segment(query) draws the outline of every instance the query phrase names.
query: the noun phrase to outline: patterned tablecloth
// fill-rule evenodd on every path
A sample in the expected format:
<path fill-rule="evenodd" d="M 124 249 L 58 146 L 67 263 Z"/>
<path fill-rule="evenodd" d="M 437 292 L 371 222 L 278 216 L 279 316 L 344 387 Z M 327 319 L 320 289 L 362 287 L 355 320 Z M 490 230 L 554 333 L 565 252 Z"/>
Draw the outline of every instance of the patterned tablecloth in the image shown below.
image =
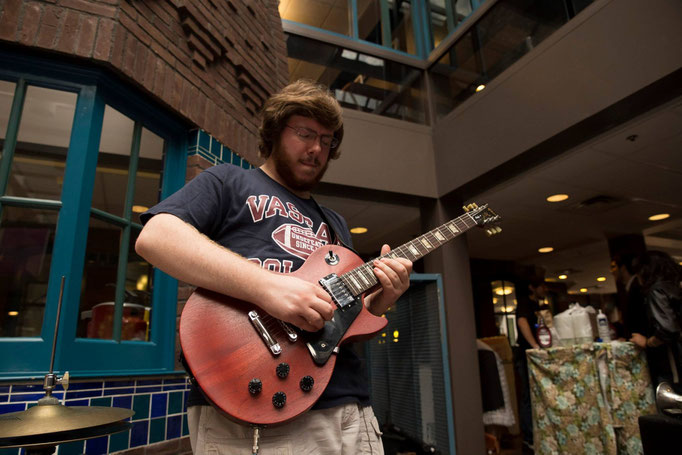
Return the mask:
<path fill-rule="evenodd" d="M 630 342 L 614 342 L 610 343 L 590 343 L 568 347 L 560 347 L 527 351 L 531 396 L 533 411 L 534 445 L 536 454 L 642 454 L 642 446 L 637 420 L 639 416 L 655 413 L 654 394 L 644 353 L 640 351 Z"/>

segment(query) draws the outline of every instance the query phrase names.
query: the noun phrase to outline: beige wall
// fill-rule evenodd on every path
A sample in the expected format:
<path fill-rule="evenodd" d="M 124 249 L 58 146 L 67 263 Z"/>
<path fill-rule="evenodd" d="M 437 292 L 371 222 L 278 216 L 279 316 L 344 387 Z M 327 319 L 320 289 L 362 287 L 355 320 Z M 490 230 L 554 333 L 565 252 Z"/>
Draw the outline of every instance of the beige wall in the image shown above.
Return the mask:
<path fill-rule="evenodd" d="M 682 3 L 678 0 L 655 0 L 644 2 L 633 0 L 598 0 L 496 79 L 482 92 L 471 98 L 434 127 L 434 147 L 439 196 L 446 194 L 495 167 L 668 74 L 682 66 Z"/>
<path fill-rule="evenodd" d="M 392 119 L 346 109 L 344 115 L 345 136 L 342 145 L 342 156 L 336 161 L 332 162 L 324 178 L 325 182 L 341 184 L 365 188 L 432 197 L 436 196 L 435 168 L 430 127 Z"/>

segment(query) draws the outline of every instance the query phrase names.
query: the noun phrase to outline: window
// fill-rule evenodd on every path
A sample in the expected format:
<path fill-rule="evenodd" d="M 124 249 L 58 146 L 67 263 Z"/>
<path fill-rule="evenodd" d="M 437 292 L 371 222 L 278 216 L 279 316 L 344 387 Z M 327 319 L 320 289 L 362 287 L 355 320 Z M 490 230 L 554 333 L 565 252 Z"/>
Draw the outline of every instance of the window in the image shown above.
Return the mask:
<path fill-rule="evenodd" d="M 495 323 L 498 329 L 498 333 L 507 337 L 511 346 L 515 346 L 518 336 L 516 322 L 516 312 L 517 302 L 514 284 L 510 282 L 501 280 L 491 281 L 493 299 L 492 300 L 495 318 Z"/>
<path fill-rule="evenodd" d="M 3 354 L 0 358 L 0 376 L 30 376 L 44 373 L 49 368 L 62 279 L 64 284 L 55 361 L 55 371 L 70 371 L 73 376 L 160 373 L 174 370 L 176 304 L 167 304 L 176 300 L 177 282 L 135 255 L 134 242 L 141 229 L 138 214 L 184 184 L 186 126 L 127 87 L 101 73 L 46 61 L 30 60 L 5 52 L 0 56 L 6 64 L 0 71 L 0 138 L 2 149 L 0 164 L 0 341 Z M 51 69 L 48 79 L 40 71 L 48 65 Z"/>

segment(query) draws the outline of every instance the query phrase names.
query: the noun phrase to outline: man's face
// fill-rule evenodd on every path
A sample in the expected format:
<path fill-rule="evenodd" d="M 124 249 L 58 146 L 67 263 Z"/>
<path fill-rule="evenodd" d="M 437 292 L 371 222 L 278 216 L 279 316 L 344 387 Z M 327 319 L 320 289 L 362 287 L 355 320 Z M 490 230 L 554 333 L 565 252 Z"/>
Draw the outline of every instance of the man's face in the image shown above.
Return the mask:
<path fill-rule="evenodd" d="M 546 286 L 544 283 L 540 284 L 536 287 L 530 286 L 529 287 L 534 295 L 538 300 L 540 300 L 544 299 L 547 295 L 547 288 Z"/>
<path fill-rule="evenodd" d="M 322 145 L 333 135 L 333 131 L 326 128 L 313 119 L 306 117 L 295 115 L 288 120 L 272 153 L 272 158 L 277 172 L 286 185 L 290 188 L 297 191 L 311 191 L 321 179 L 327 169 L 330 152 L 329 147 Z"/>

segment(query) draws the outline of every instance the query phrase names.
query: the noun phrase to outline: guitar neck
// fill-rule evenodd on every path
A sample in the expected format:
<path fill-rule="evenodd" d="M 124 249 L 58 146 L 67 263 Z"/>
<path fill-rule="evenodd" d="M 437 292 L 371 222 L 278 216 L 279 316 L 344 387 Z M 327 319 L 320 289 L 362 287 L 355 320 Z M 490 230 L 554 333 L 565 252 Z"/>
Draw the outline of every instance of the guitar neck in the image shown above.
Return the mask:
<path fill-rule="evenodd" d="M 405 258 L 413 262 L 435 250 L 447 242 L 467 231 L 478 224 L 468 212 L 392 250 L 388 253 L 372 260 L 340 276 L 341 279 L 354 296 L 358 296 L 379 283 L 373 271 L 373 263 L 376 259 L 389 258 Z"/>

